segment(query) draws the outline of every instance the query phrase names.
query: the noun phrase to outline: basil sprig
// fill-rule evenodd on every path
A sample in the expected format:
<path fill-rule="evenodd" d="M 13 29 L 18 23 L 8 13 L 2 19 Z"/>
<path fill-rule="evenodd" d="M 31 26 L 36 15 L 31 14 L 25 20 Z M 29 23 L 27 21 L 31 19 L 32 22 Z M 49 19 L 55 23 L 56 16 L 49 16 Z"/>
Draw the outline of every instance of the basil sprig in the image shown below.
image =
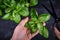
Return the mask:
<path fill-rule="evenodd" d="M 28 3 L 29 0 L 0 0 L 0 16 L 2 16 L 2 19 L 5 20 L 10 20 L 15 22 L 18 23 L 21 21 L 21 17 L 25 17 L 29 16 L 29 7 L 32 6 L 36 6 L 38 4 L 38 0 L 30 0 L 30 3 L 29 1 Z M 31 19 L 27 22 L 25 26 L 32 31 L 30 32 L 33 33 L 37 31 L 38 29 L 40 34 L 41 35 L 46 38 L 50 37 L 49 36 L 49 33 L 47 28 L 43 26 L 43 24 L 41 23 L 46 22 L 50 19 L 50 14 L 44 14 L 38 15 L 38 13 L 33 7 L 30 11 L 30 15 Z"/>

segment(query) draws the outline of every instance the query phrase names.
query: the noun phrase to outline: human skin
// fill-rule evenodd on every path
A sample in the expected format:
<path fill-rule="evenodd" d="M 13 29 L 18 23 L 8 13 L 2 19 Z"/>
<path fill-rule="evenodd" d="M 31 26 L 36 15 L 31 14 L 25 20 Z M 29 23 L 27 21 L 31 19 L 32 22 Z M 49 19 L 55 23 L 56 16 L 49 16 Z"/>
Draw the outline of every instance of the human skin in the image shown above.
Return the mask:
<path fill-rule="evenodd" d="M 56 27 L 54 27 L 54 31 L 58 39 L 60 40 L 60 33 Z"/>
<path fill-rule="evenodd" d="M 25 24 L 28 22 L 29 18 L 28 17 L 24 19 L 17 25 L 17 27 L 15 29 L 12 37 L 11 40 L 30 40 L 40 32 L 38 31 L 36 32 L 32 34 L 31 35 L 30 30 L 25 27 Z M 54 31 L 58 39 L 60 39 L 60 33 L 56 27 L 54 27 Z M 47 25 L 45 24 L 47 23 L 43 23 L 43 26 Z"/>
<path fill-rule="evenodd" d="M 31 34 L 29 29 L 26 28 L 25 25 L 27 23 L 29 19 L 28 17 L 24 19 L 17 25 L 17 27 L 15 29 L 12 37 L 11 40 L 30 40 L 39 33 L 37 30 L 35 33 Z"/>

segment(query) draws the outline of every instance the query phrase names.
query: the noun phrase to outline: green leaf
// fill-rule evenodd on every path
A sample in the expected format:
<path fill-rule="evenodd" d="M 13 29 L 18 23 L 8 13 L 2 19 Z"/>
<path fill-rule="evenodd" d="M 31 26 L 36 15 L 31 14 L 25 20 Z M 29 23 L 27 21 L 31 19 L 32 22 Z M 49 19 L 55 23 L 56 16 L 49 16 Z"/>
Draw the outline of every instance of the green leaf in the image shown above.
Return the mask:
<path fill-rule="evenodd" d="M 2 1 L 3 0 L 0 0 L 0 4 Z"/>
<path fill-rule="evenodd" d="M 34 6 L 38 4 L 38 0 L 30 0 L 30 6 Z"/>
<path fill-rule="evenodd" d="M 21 3 L 17 3 L 16 9 L 20 9 L 19 10 L 23 7 L 19 4 Z"/>
<path fill-rule="evenodd" d="M 16 14 L 14 18 L 13 16 L 13 20 L 17 23 L 19 23 L 21 19 L 20 15 L 18 14 Z"/>
<path fill-rule="evenodd" d="M 10 6 L 13 10 L 16 6 L 16 4 L 15 0 L 11 0 Z"/>
<path fill-rule="evenodd" d="M 2 9 L 5 9 L 6 7 L 6 5 L 0 5 L 1 10 Z"/>
<path fill-rule="evenodd" d="M 31 14 L 30 13 L 31 18 L 33 21 L 37 21 L 38 15 L 37 11 L 33 8 L 32 8 L 30 12 Z"/>
<path fill-rule="evenodd" d="M 4 19 L 9 19 L 10 15 L 10 13 L 6 14 L 1 18 Z"/>
<path fill-rule="evenodd" d="M 46 38 L 50 37 L 49 36 L 49 33 L 46 27 L 45 27 L 40 23 L 37 24 L 37 25 L 40 35 L 41 35 Z"/>
<path fill-rule="evenodd" d="M 24 8 L 21 10 L 20 10 L 19 14 L 22 16 L 28 16 L 29 14 L 28 8 L 24 7 L 26 8 Z"/>
<path fill-rule="evenodd" d="M 11 15 L 9 19 L 13 21 L 13 16 Z"/>
<path fill-rule="evenodd" d="M 35 33 L 37 31 L 37 27 L 36 24 L 34 24 L 30 25 L 31 29 L 30 27 L 31 33 Z"/>
<path fill-rule="evenodd" d="M 10 5 L 11 1 L 9 0 L 3 0 L 4 5 L 10 7 Z"/>
<path fill-rule="evenodd" d="M 34 26 L 34 22 L 31 20 L 26 23 L 26 27 L 30 29 L 31 25 L 33 24 Z"/>
<path fill-rule="evenodd" d="M 20 3 L 21 7 L 25 7 L 26 0 L 20 0 Z"/>
<path fill-rule="evenodd" d="M 28 7 L 29 7 L 29 3 L 26 3 L 25 6 Z"/>
<path fill-rule="evenodd" d="M 11 8 L 6 8 L 5 11 L 5 13 L 9 13 L 11 10 Z"/>
<path fill-rule="evenodd" d="M 47 28 L 45 26 L 43 32 L 44 33 L 44 37 L 47 38 L 49 37 L 49 32 Z"/>
<path fill-rule="evenodd" d="M 0 16 L 2 16 L 2 11 L 0 9 Z"/>
<path fill-rule="evenodd" d="M 50 14 L 41 14 L 41 16 L 40 14 L 38 18 L 40 22 L 45 22 L 49 20 L 50 18 Z"/>
<path fill-rule="evenodd" d="M 37 27 L 34 21 L 30 20 L 26 25 L 27 28 L 31 30 L 31 33 L 35 33 L 37 31 Z"/>

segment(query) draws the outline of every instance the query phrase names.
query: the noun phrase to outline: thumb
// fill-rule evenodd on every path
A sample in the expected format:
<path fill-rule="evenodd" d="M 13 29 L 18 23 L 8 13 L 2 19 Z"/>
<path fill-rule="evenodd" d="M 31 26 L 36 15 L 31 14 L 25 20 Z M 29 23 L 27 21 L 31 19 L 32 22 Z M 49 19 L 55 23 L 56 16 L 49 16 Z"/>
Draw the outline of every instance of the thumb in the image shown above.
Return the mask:
<path fill-rule="evenodd" d="M 24 26 L 28 21 L 28 17 L 24 19 L 19 23 L 19 26 L 25 27 Z"/>

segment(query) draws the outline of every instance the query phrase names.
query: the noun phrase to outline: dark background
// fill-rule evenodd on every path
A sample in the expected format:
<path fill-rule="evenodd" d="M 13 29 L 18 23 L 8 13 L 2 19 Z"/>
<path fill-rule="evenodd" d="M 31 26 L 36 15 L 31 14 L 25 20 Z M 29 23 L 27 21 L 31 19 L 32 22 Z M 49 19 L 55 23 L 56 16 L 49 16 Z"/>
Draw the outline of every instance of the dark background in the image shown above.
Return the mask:
<path fill-rule="evenodd" d="M 15 28 L 17 24 L 15 22 L 8 20 L 2 20 L 0 16 L 0 40 L 9 40 L 11 37 Z M 52 28 L 53 28 L 52 25 L 54 21 L 53 17 L 52 16 L 48 22 L 45 22 L 48 24 L 46 25 L 49 31 L 49 38 L 47 39 L 38 34 L 39 35 L 37 35 L 33 38 L 31 39 L 34 40 L 57 40 L 55 36 L 55 34 Z M 58 0 L 52 0 L 52 1 L 54 5 L 57 16 L 60 18 L 60 1 Z M 37 10 L 39 14 L 44 13 L 48 13 L 48 12 L 45 8 L 41 6 L 39 8 L 37 5 L 36 10 Z M 42 3 L 45 4 L 51 11 L 50 3 L 49 5 L 49 0 L 39 0 L 39 6 L 41 2 Z"/>

